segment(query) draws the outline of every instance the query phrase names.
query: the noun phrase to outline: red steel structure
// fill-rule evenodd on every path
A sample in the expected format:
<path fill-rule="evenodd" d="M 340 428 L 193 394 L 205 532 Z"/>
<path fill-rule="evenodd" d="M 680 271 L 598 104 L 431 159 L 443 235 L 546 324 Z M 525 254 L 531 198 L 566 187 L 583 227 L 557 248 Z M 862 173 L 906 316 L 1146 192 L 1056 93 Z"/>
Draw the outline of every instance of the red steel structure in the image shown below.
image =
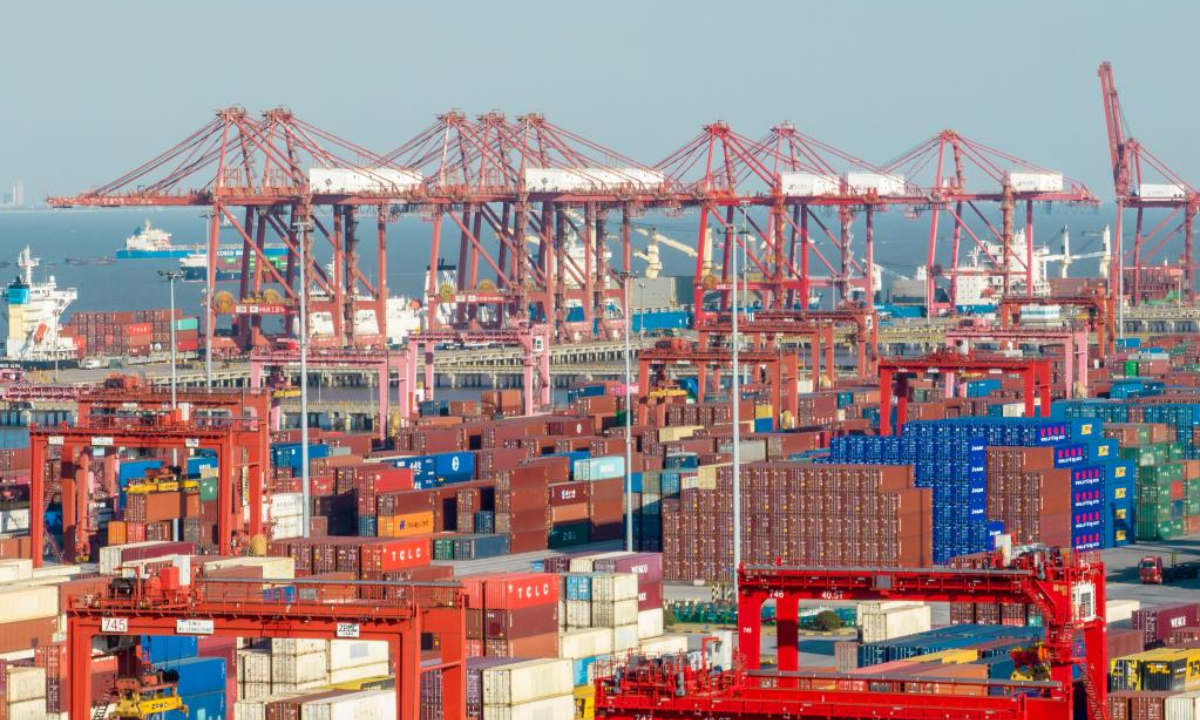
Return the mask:
<path fill-rule="evenodd" d="M 638 353 L 638 386 L 641 398 L 646 398 L 655 388 L 669 384 L 668 368 L 678 366 L 692 366 L 696 371 L 698 391 L 697 402 L 703 403 L 711 382 L 719 386 L 722 369 L 732 369 L 732 355 L 729 348 L 714 349 L 697 346 L 685 340 L 665 340 Z M 750 384 L 765 384 L 769 389 L 772 407 L 780 418 L 787 412 L 794 418 L 798 411 L 798 385 L 796 376 L 798 357 L 795 351 L 771 350 L 745 350 L 739 352 L 739 365 L 743 370 L 750 367 L 753 378 Z M 649 406 L 641 401 L 638 408 L 638 425 L 646 425 L 649 418 Z"/>
<path fill-rule="evenodd" d="M 1025 415 L 1032 418 L 1038 410 L 1043 417 L 1048 417 L 1050 412 L 1051 362 L 1044 358 L 1012 358 L 942 350 L 920 357 L 907 358 L 903 357 L 885 358 L 879 363 L 880 391 L 880 435 L 892 434 L 891 404 L 893 393 L 897 400 L 895 430 L 899 431 L 908 419 L 908 379 L 913 376 L 943 376 L 948 397 L 953 393 L 955 377 L 963 373 L 1014 374 L 1022 378 L 1025 384 Z"/>
<path fill-rule="evenodd" d="M 1024 281 L 1020 294 L 1031 296 L 1034 292 L 1034 238 L 1033 211 L 1035 204 L 1062 202 L 1095 206 L 1098 202 L 1084 184 L 968 138 L 953 130 L 943 130 L 884 165 L 885 171 L 922 187 L 930 213 L 926 267 L 927 277 L 926 304 L 931 314 L 947 305 L 937 302 L 938 278 L 949 277 L 949 310 L 958 304 L 957 278 L 965 273 L 959 269 L 964 238 L 980 252 L 983 268 L 971 273 L 999 277 L 1003 294 L 1010 295 L 1017 291 L 1014 280 Z M 938 240 L 943 213 L 951 219 L 951 243 L 949 265 L 944 267 L 939 259 Z M 1022 204 L 1024 208 L 1025 257 L 1016 257 L 1013 245 L 1017 210 Z M 985 214 L 984 207 L 998 204 L 1000 227 Z M 987 247 L 988 242 L 1002 247 L 999 256 Z"/>
<path fill-rule="evenodd" d="M 1195 220 L 1200 204 L 1200 193 L 1137 140 L 1127 134 L 1128 126 L 1120 104 L 1111 63 L 1105 62 L 1098 67 L 1113 177 L 1116 205 L 1113 263 L 1109 278 L 1120 278 L 1122 261 L 1130 281 L 1123 291 L 1134 305 L 1142 301 L 1145 270 L 1167 243 L 1182 236 L 1183 246 L 1178 265 L 1182 272 L 1182 296 L 1190 304 L 1194 299 L 1194 250 Z M 1123 219 L 1127 209 L 1136 210 L 1133 246 L 1124 256 Z M 1170 211 L 1147 232 L 1143 221 L 1148 211 Z M 1110 296 L 1116 301 L 1119 284 L 1110 279 Z"/>
<path fill-rule="evenodd" d="M 868 310 L 874 307 L 874 214 L 892 207 L 921 207 L 927 202 L 918 190 L 869 163 L 804 134 L 786 122 L 771 128 L 765 137 L 755 140 L 737 133 L 728 124 L 719 121 L 704 127 L 700 133 L 655 166 L 671 180 L 673 207 L 700 209 L 694 299 L 696 323 L 707 321 L 706 298 L 715 293 L 722 311 L 729 308 L 731 253 L 738 249 L 745 253 L 746 288 L 757 295 L 765 309 L 807 311 L 811 287 L 829 287 L 837 290 L 839 302 L 849 300 L 853 290 L 859 291 Z M 862 259 L 855 256 L 852 228 L 858 213 L 866 218 Z M 829 274 L 822 278 L 813 277 L 810 267 L 814 255 Z M 736 238 L 733 243 L 721 241 L 721 262 L 713 262 L 714 240 Z M 836 226 L 821 217 L 830 213 L 836 215 Z"/>
<path fill-rule="evenodd" d="M 326 341 L 339 346 L 378 345 L 386 333 L 387 222 L 391 219 L 391 202 L 402 195 L 415 180 L 413 173 L 386 163 L 372 152 L 305 122 L 285 108 L 271 109 L 255 120 L 242 106 L 219 109 L 215 118 L 170 149 L 105 185 L 73 197 L 52 197 L 48 202 L 53 207 L 203 207 L 208 221 L 208 301 L 205 305 L 205 332 L 211 348 L 217 313 L 232 314 L 235 334 L 243 347 L 263 345 L 263 317 L 284 314 L 284 327 L 291 328 L 302 289 L 310 293 L 309 312 L 328 312 L 334 335 Z M 238 297 L 216 295 L 215 288 L 218 250 L 222 226 L 230 227 L 242 249 L 242 271 Z M 360 269 L 357 226 L 363 214 L 374 213 L 379 271 L 373 281 Z M 356 174 L 357 184 L 345 182 L 335 186 L 309 184 L 315 170 Z M 287 248 L 287 266 L 282 274 L 268 260 L 264 250 L 270 242 Z M 359 335 L 356 330 L 358 310 L 374 311 L 378 333 Z M 333 274 L 328 273 L 311 247 L 314 230 L 332 259 Z M 281 294 L 278 302 L 257 302 L 272 290 Z M 306 243 L 305 268 L 299 267 L 300 242 Z"/>
<path fill-rule="evenodd" d="M 388 424 L 390 380 L 393 371 L 397 377 L 397 411 L 401 420 L 407 420 L 413 416 L 415 408 L 417 350 L 415 343 L 410 343 L 404 352 L 383 350 L 318 348 L 308 353 L 306 361 L 309 368 L 361 368 L 375 370 L 377 381 L 376 395 L 377 399 L 376 432 L 380 440 L 386 437 Z M 264 370 L 297 366 L 300 360 L 298 350 L 277 349 L 254 352 L 250 358 L 250 386 L 254 391 L 264 390 Z M 282 419 L 281 414 L 271 422 L 277 430 Z"/>
<path fill-rule="evenodd" d="M 957 327 L 947 329 L 944 334 L 946 347 L 961 352 L 970 350 L 973 343 L 983 341 L 1006 345 L 1008 350 L 1025 343 L 1034 343 L 1040 346 L 1060 344 L 1064 347 L 1064 366 L 1068 397 L 1074 396 L 1076 382 L 1084 388 L 1088 387 L 1088 370 L 1089 360 L 1087 330 L 1081 327 L 1074 327 L 1057 329 L 1025 328 L 1011 326 L 1002 328 L 969 321 L 965 321 Z"/>
<path fill-rule="evenodd" d="M 1107 641 L 1104 566 L 1098 559 L 1064 550 L 1029 551 L 1007 562 L 1000 553 L 990 556 L 976 569 L 901 569 L 747 566 L 739 567 L 738 648 L 742 666 L 719 674 L 669 660 L 626 663 L 609 676 L 597 678 L 596 716 L 611 719 L 716 717 L 747 720 L 772 718 L 929 720 L 936 717 L 975 720 L 1068 720 L 1074 714 L 1073 668 L 1080 665 L 1089 720 L 1107 719 Z M 1047 634 L 1037 653 L 1049 668 L 1050 682 L 976 684 L 965 693 L 924 694 L 901 689 L 914 678 L 852 677 L 799 671 L 799 602 L 805 600 L 911 600 L 1035 605 L 1042 614 Z M 778 661 L 776 670 L 761 670 L 761 608 L 768 599 L 776 602 Z M 1085 657 L 1075 657 L 1073 639 L 1080 630 L 1084 635 Z"/>
<path fill-rule="evenodd" d="M 514 346 L 522 350 L 522 393 L 525 415 L 531 415 L 549 411 L 552 407 L 552 378 L 550 372 L 551 329 L 549 325 L 521 323 L 508 329 L 494 330 L 470 330 L 458 331 L 450 329 L 423 332 L 410 336 L 409 345 L 415 356 L 423 356 L 425 399 L 433 400 L 435 393 L 435 370 L 433 360 L 435 348 L 444 345 L 467 346 L 471 344 Z"/>
<path fill-rule="evenodd" d="M 1021 308 L 1032 306 L 1064 306 L 1088 312 L 1087 323 L 1090 330 L 1095 333 L 1099 355 L 1105 358 L 1114 352 L 1116 333 L 1116 316 L 1113 299 L 1102 294 L 1089 294 L 1085 295 L 1019 299 L 1015 298 L 1002 299 L 998 307 L 1002 328 L 1012 328 L 1020 320 Z"/>
<path fill-rule="evenodd" d="M 55 448 L 62 467 L 61 487 L 64 542 L 65 549 L 76 559 L 90 557 L 90 536 L 97 529 L 90 526 L 88 506 L 92 498 L 88 488 L 87 461 L 95 448 L 113 450 L 124 448 L 174 450 L 186 459 L 191 450 L 210 450 L 215 453 L 218 466 L 217 521 L 217 552 L 230 555 L 236 542 L 247 532 L 252 536 L 263 533 L 261 512 L 251 512 L 248 529 L 243 522 L 242 504 L 262 510 L 264 497 L 264 479 L 269 456 L 265 451 L 269 429 L 266 418 L 216 417 L 182 420 L 176 415 L 148 415 L 138 417 L 91 417 L 85 426 L 31 427 L 30 432 L 31 467 L 30 498 L 30 530 L 33 562 L 37 568 L 42 565 L 45 545 L 46 477 L 46 461 L 50 460 Z M 248 497 L 242 498 L 240 478 L 245 470 L 248 475 Z"/>
<path fill-rule="evenodd" d="M 485 113 L 472 120 L 457 110 L 438 116 L 435 123 L 383 158 L 420 172 L 425 180 L 410 194 L 409 207 L 431 223 L 432 236 L 426 293 L 431 330 L 499 330 L 530 321 L 552 325 L 555 342 L 620 337 L 623 328 L 620 274 L 632 271 L 631 223 L 648 207 L 666 200 L 666 179 L 661 173 L 553 124 L 537 113 L 510 119 L 500 112 Z M 454 277 L 437 277 L 446 234 L 457 235 L 458 251 Z M 607 245 L 612 216 L 617 215 L 619 252 L 610 262 Z M 570 308 L 578 308 L 579 317 L 570 317 Z"/>
<path fill-rule="evenodd" d="M 754 349 L 764 351 L 787 345 L 801 339 L 807 341 L 809 353 L 809 368 L 815 388 L 819 385 L 820 378 L 832 384 L 836 378 L 836 369 L 834 357 L 834 328 L 832 324 L 803 320 L 796 314 L 788 313 L 786 319 L 772 320 L 756 317 L 739 321 L 738 334 L 751 338 Z M 731 315 L 721 314 L 708 323 L 696 326 L 699 348 L 727 348 L 733 333 Z M 822 354 L 825 358 L 822 368 Z"/>
<path fill-rule="evenodd" d="M 442 716 L 447 720 L 466 720 L 465 610 L 458 583 L 376 583 L 342 580 L 332 582 L 213 579 L 196 578 L 186 587 L 154 577 L 115 581 L 105 594 L 72 596 L 67 609 L 67 658 L 69 675 L 68 718 L 75 720 L 91 719 L 92 645 L 95 638 L 109 634 L 136 639 L 141 636 L 211 635 L 229 637 L 309 638 L 333 640 L 346 638 L 388 642 L 391 652 L 391 673 L 395 677 L 397 719 L 420 717 L 421 633 L 437 636 L 441 662 L 424 667 L 425 672 L 441 672 Z"/>

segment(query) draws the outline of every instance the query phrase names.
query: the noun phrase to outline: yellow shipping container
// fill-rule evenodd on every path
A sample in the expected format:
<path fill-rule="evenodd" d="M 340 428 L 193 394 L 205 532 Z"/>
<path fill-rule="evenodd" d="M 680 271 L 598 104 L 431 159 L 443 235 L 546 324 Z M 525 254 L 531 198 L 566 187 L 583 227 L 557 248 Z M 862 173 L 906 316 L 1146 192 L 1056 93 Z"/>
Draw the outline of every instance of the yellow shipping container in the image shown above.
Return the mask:
<path fill-rule="evenodd" d="M 773 406 L 769 405 L 755 405 L 755 419 L 769 419 L 774 418 Z"/>
<path fill-rule="evenodd" d="M 978 650 L 970 649 L 949 649 L 942 651 L 936 652 L 914 657 L 909 659 L 915 662 L 940 662 L 944 664 L 965 664 L 975 662 L 979 659 L 979 654 Z"/>
<path fill-rule="evenodd" d="M 698 431 L 703 429 L 703 426 L 676 426 L 659 428 L 658 435 L 659 442 L 672 442 L 690 438 Z"/>
<path fill-rule="evenodd" d="M 394 515 L 379 515 L 377 519 L 377 535 L 381 537 L 394 538 L 408 537 L 429 534 L 434 531 L 434 519 L 432 511 Z"/>
<path fill-rule="evenodd" d="M 595 716 L 595 689 L 594 685 L 586 685 L 574 688 L 575 716 L 575 720 L 594 720 Z"/>
<path fill-rule="evenodd" d="M 730 467 L 733 463 L 722 463 L 713 465 L 703 465 L 698 468 L 698 474 L 697 487 L 701 490 L 715 490 L 717 486 L 717 479 L 720 468 L 726 467 Z"/>

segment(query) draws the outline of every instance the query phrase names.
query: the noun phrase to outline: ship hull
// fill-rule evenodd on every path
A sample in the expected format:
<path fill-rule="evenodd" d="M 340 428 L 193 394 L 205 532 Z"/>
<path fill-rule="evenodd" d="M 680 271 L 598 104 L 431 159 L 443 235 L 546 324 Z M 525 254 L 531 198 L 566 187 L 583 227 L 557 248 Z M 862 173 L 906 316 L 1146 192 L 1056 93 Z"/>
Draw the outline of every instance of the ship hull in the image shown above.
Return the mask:
<path fill-rule="evenodd" d="M 147 259 L 170 258 L 182 258 L 192 254 L 196 250 L 188 249 L 154 250 L 139 250 L 119 249 L 114 256 L 118 259 Z"/>

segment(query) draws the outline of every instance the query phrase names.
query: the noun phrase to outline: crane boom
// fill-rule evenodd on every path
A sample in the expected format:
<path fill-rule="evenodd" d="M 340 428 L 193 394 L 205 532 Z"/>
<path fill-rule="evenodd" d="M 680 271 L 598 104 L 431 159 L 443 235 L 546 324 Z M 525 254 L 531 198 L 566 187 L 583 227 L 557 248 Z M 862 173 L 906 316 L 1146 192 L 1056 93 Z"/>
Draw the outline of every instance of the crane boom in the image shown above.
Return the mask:
<path fill-rule="evenodd" d="M 1129 140 L 1126 136 L 1124 119 L 1120 106 L 1111 63 L 1106 61 L 1099 66 L 1098 74 L 1100 78 L 1105 119 L 1116 195 L 1119 200 L 1128 194 L 1129 177 L 1127 144 Z"/>

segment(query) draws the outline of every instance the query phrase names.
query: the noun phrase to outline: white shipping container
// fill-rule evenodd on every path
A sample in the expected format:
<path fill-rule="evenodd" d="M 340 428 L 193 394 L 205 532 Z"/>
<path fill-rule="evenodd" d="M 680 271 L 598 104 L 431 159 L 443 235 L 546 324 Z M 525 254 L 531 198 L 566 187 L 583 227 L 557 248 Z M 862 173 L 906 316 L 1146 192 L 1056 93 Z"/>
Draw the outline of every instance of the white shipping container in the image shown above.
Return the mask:
<path fill-rule="evenodd" d="M 804 172 L 796 173 L 780 173 L 781 192 L 784 196 L 801 197 L 809 197 L 838 194 L 840 188 L 840 178 L 835 175 L 829 175 Z"/>
<path fill-rule="evenodd" d="M 1200 720 L 1200 691 L 1188 691 L 1166 698 L 1164 712 L 1165 720 Z"/>
<path fill-rule="evenodd" d="M 653 189 L 663 186 L 666 177 L 660 172 L 635 168 L 590 168 L 525 168 L 524 177 L 526 190 L 532 193 L 581 192 L 611 190 L 627 187 L 642 189 Z"/>
<path fill-rule="evenodd" d="M 664 614 L 662 608 L 657 608 L 639 611 L 637 620 L 639 637 L 641 640 L 662 635 L 664 631 Z"/>
<path fill-rule="evenodd" d="M 930 606 L 897 607 L 880 613 L 875 613 L 864 616 L 860 634 L 862 643 L 875 642 L 913 635 L 930 630 L 932 616 Z"/>
<path fill-rule="evenodd" d="M 388 662 L 388 643 L 381 641 L 344 640 L 334 640 L 329 642 L 328 653 L 328 669 L 332 671 L 384 662 Z"/>
<path fill-rule="evenodd" d="M 572 693 L 574 676 L 572 662 L 564 659 L 537 659 L 484 669 L 482 675 L 484 705 L 514 705 L 554 696 Z"/>
<path fill-rule="evenodd" d="M 613 628 L 626 625 L 638 626 L 638 603 L 636 599 L 609 601 L 593 601 L 591 610 L 592 620 L 592 625 L 596 627 L 606 627 Z"/>
<path fill-rule="evenodd" d="M 32 700 L 8 704 L 7 720 L 43 720 L 47 717 L 45 697 Z"/>
<path fill-rule="evenodd" d="M 1008 176 L 1010 185 L 1014 192 L 1061 192 L 1064 188 L 1064 179 L 1062 173 L 1018 172 L 1010 172 Z"/>
<path fill-rule="evenodd" d="M 575 716 L 575 702 L 572 694 L 569 694 L 511 706 L 484 706 L 483 717 L 487 720 L 569 720 Z"/>
<path fill-rule="evenodd" d="M 602 628 L 572 630 L 562 634 L 560 638 L 560 656 L 569 659 L 582 659 L 599 655 L 607 655 L 613 653 L 612 642 L 613 638 L 611 630 Z"/>
<path fill-rule="evenodd" d="M 395 690 L 367 690 L 337 697 L 311 701 L 301 704 L 301 720 L 396 720 L 396 707 Z"/>
<path fill-rule="evenodd" d="M 1141 183 L 1137 189 L 1138 196 L 1143 199 L 1162 200 L 1170 200 L 1183 199 L 1188 195 L 1185 187 L 1178 184 L 1156 183 Z"/>
<path fill-rule="evenodd" d="M 613 653 L 621 653 L 638 648 L 639 643 L 638 630 L 638 624 L 635 622 L 631 624 L 618 626 L 612 629 L 613 639 Z"/>
<path fill-rule="evenodd" d="M 591 593 L 593 602 L 602 601 L 636 600 L 638 595 L 638 583 L 637 576 L 631 573 L 594 573 L 592 577 Z"/>
<path fill-rule="evenodd" d="M 16 587 L 0 587 L 0 619 L 9 623 L 58 616 L 59 612 L 58 602 L 59 590 L 54 584 L 44 586 Z"/>
<path fill-rule="evenodd" d="M 240 683 L 238 697 L 244 699 L 254 699 L 271 695 L 272 688 L 270 683 Z"/>
<path fill-rule="evenodd" d="M 1140 601 L 1136 600 L 1121 599 L 1119 600 L 1108 600 L 1106 603 L 1106 620 L 1108 624 L 1131 619 L 1134 612 L 1140 609 Z"/>
<path fill-rule="evenodd" d="M 647 638 L 640 641 L 639 646 L 640 651 L 648 656 L 657 656 L 688 652 L 688 638 L 684 635 L 659 635 L 661 636 Z"/>
<path fill-rule="evenodd" d="M 132 560 L 126 561 L 121 565 L 121 569 L 132 571 L 147 577 L 157 572 L 145 569 L 151 567 L 158 567 L 168 560 L 172 566 L 176 567 L 180 572 L 180 581 L 182 585 L 189 585 L 192 574 L 192 564 L 190 555 L 167 555 L 139 560 Z"/>
<path fill-rule="evenodd" d="M 388 675 L 390 671 L 390 664 L 386 661 L 364 665 L 348 667 L 331 671 L 328 678 L 328 684 L 332 685 Z"/>
<path fill-rule="evenodd" d="M 323 654 L 327 652 L 327 641 L 319 639 L 301 638 L 273 638 L 270 645 L 272 655 L 276 657 L 283 655 L 302 655 L 318 653 Z"/>
<path fill-rule="evenodd" d="M 271 495 L 270 516 L 276 519 L 287 516 L 298 516 L 303 514 L 303 497 L 301 493 L 274 493 Z"/>
<path fill-rule="evenodd" d="M 235 567 L 262 567 L 262 577 L 268 579 L 294 579 L 295 575 L 294 568 L 294 560 L 287 556 L 269 556 L 263 557 L 245 556 L 204 562 L 203 567 L 207 570 L 214 570 Z"/>
<path fill-rule="evenodd" d="M 314 168 L 309 169 L 308 175 L 310 188 L 314 193 L 335 194 L 368 193 L 384 193 L 408 190 L 421 184 L 422 176 L 419 172 L 405 169 L 377 168 Z"/>
<path fill-rule="evenodd" d="M 99 557 L 99 569 L 102 574 L 113 574 L 117 568 L 121 565 L 122 554 L 125 549 L 137 548 L 160 544 L 156 541 L 130 543 L 119 545 L 109 545 L 100 548 Z"/>
<path fill-rule="evenodd" d="M 568 628 L 587 628 L 592 627 L 592 603 L 588 601 L 566 601 L 566 623 Z"/>
<path fill-rule="evenodd" d="M 6 701 L 11 704 L 46 697 L 46 679 L 45 668 L 9 666 L 6 694 Z"/>
<path fill-rule="evenodd" d="M 270 683 L 272 677 L 271 673 L 272 655 L 266 650 L 244 649 L 237 651 L 237 678 L 239 682 L 250 683 Z"/>
<path fill-rule="evenodd" d="M 37 568 L 32 569 L 32 578 L 66 578 L 80 574 L 83 570 L 80 565 L 66 564 L 52 564 Z M 15 560 L 11 560 L 3 562 L 18 562 Z M 26 563 L 31 563 L 31 560 L 25 560 Z"/>
<path fill-rule="evenodd" d="M 872 191 L 881 196 L 900 195 L 905 192 L 905 183 L 903 175 L 895 175 L 878 173 L 858 172 L 849 172 L 847 176 L 847 182 L 851 190 L 857 193 L 866 193 Z"/>
<path fill-rule="evenodd" d="M 28 532 L 29 526 L 30 510 L 26 508 L 13 510 L 0 511 L 0 533 L 7 533 Z"/>
<path fill-rule="evenodd" d="M 285 683 L 294 684 L 300 684 L 315 681 L 324 681 L 327 677 L 327 655 L 323 652 L 294 655 L 281 655 L 273 657 L 272 661 L 271 678 L 273 684 Z"/>
<path fill-rule="evenodd" d="M 280 682 L 272 684 L 272 692 L 277 693 L 306 694 L 310 691 L 321 689 L 325 687 L 328 683 L 323 679 L 319 679 L 301 683 L 296 683 Z"/>
<path fill-rule="evenodd" d="M 31 559 L 12 559 L 0 561 L 0 582 L 6 583 L 30 579 L 34 576 Z"/>
<path fill-rule="evenodd" d="M 303 516 L 285 516 L 275 518 L 271 528 L 271 537 L 274 540 L 291 539 L 302 537 L 303 533 Z"/>

